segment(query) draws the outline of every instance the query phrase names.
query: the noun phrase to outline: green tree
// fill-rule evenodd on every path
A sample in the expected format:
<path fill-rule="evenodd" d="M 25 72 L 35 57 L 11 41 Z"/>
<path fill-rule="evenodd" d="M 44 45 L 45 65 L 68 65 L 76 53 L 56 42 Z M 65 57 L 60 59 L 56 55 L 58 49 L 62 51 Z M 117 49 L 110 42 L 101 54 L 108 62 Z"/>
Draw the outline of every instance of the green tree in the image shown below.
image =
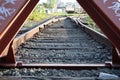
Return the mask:
<path fill-rule="evenodd" d="M 45 12 L 45 7 L 40 5 L 38 5 L 34 10 L 30 16 L 29 16 L 28 20 L 35 21 L 39 21 L 40 19 L 44 19 L 46 17 Z"/>
<path fill-rule="evenodd" d="M 51 5 L 52 4 L 47 3 L 43 3 L 43 6 L 46 8 L 52 8 Z"/>
<path fill-rule="evenodd" d="M 56 0 L 51 0 L 51 6 L 52 8 L 56 7 Z"/>

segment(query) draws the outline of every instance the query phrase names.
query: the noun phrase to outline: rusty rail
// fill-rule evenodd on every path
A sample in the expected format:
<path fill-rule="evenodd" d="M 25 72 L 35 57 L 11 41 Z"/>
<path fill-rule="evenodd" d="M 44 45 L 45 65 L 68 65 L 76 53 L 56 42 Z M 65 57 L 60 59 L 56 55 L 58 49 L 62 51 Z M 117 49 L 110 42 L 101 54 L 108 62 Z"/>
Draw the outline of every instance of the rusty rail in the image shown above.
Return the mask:
<path fill-rule="evenodd" d="M 74 22 L 79 26 L 80 26 L 82 30 L 91 35 L 94 39 L 103 44 L 107 46 L 108 49 L 112 49 L 112 45 L 108 38 L 103 34 L 91 28 L 87 25 L 86 25 L 81 22 L 83 20 L 81 20 L 77 18 L 71 18 L 73 21 Z"/>
<path fill-rule="evenodd" d="M 54 17 L 49 20 L 39 25 L 32 29 L 17 37 L 13 40 L 13 48 L 15 52 L 16 52 L 19 46 L 27 40 L 31 38 L 37 33 L 41 31 L 42 29 L 46 28 L 46 26 L 51 24 L 52 23 L 56 22 L 60 20 L 65 19 L 65 17 L 57 18 Z"/>
<path fill-rule="evenodd" d="M 80 69 L 78 70 L 83 69 L 92 69 L 105 68 L 119 68 L 120 66 L 119 65 L 113 66 L 112 66 L 105 64 L 42 64 L 44 63 L 38 64 L 25 64 L 21 62 L 18 62 L 17 65 L 12 64 L 6 65 L 2 66 L 4 65 L 0 65 L 0 68 L 39 68 L 46 69 L 44 68 L 51 69 L 70 69 L 75 70 Z"/>

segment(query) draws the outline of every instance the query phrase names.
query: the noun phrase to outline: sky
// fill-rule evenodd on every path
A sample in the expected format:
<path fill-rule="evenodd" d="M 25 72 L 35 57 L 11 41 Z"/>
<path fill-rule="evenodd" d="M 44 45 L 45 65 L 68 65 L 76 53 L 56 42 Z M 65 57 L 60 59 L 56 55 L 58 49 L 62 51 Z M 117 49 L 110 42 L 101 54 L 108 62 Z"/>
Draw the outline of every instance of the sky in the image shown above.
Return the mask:
<path fill-rule="evenodd" d="M 60 0 L 63 2 L 73 2 L 73 3 L 77 0 Z M 40 3 L 45 2 L 47 2 L 47 0 L 40 0 Z"/>

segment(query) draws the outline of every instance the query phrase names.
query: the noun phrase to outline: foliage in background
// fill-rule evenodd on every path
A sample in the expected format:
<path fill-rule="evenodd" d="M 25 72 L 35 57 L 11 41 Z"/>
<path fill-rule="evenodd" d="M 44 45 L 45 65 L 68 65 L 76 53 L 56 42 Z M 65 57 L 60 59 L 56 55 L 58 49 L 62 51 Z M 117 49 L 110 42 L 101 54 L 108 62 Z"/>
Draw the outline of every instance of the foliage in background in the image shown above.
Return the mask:
<path fill-rule="evenodd" d="M 40 5 L 40 3 L 34 10 L 31 14 L 28 19 L 28 21 L 39 21 L 48 17 L 48 14 L 45 13 L 45 7 Z"/>
<path fill-rule="evenodd" d="M 89 26 L 93 29 L 101 33 L 103 33 L 93 20 L 92 20 L 90 16 L 86 14 L 86 20 Z"/>
<path fill-rule="evenodd" d="M 57 0 L 51 0 L 50 3 L 43 3 L 43 5 L 46 9 L 47 8 L 51 9 L 57 6 L 56 1 Z"/>
<path fill-rule="evenodd" d="M 52 8 L 56 7 L 56 0 L 51 0 L 51 6 Z"/>
<path fill-rule="evenodd" d="M 43 3 L 43 6 L 46 8 L 52 8 L 51 5 L 52 4 L 47 3 Z"/>
<path fill-rule="evenodd" d="M 51 13 L 51 15 L 58 16 L 78 16 L 80 14 L 71 13 L 73 14 L 68 14 L 64 12 L 53 12 L 55 13 Z"/>
<path fill-rule="evenodd" d="M 38 5 L 37 6 L 28 18 L 28 19 L 24 25 L 24 28 L 33 27 L 37 25 L 38 24 L 40 23 L 38 22 L 42 22 L 40 21 L 50 17 L 52 15 L 48 15 L 45 11 L 45 6 L 44 6 L 40 4 Z"/>
<path fill-rule="evenodd" d="M 87 23 L 94 28 L 95 28 L 96 24 L 94 22 L 90 17 L 90 16 L 87 15 L 86 18 Z"/>

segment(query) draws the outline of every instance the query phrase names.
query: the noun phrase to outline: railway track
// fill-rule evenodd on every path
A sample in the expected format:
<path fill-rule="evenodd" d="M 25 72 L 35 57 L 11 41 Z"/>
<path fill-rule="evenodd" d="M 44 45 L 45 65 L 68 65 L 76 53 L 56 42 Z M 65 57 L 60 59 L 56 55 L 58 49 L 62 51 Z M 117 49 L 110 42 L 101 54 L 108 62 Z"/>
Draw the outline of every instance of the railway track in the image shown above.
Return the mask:
<path fill-rule="evenodd" d="M 66 19 L 61 21 L 60 21 L 43 30 L 42 32 L 38 33 L 35 37 L 31 39 L 26 42 L 25 43 L 17 53 L 17 57 L 18 56 L 20 57 L 16 60 L 18 60 L 22 61 L 26 63 L 103 63 L 106 61 L 111 61 L 111 51 L 106 48 L 105 45 L 99 43 L 95 40 L 88 34 L 87 34 L 83 31 L 76 25 L 69 20 L 71 19 Z"/>
<path fill-rule="evenodd" d="M 93 80 L 100 79 L 98 78 L 101 72 L 113 74 L 120 76 L 120 74 L 119 69 L 117 69 L 105 68 L 105 65 L 102 64 L 106 61 L 111 61 L 112 56 L 111 53 L 111 47 L 107 47 L 107 44 L 105 44 L 96 39 L 93 38 L 95 37 L 87 33 L 86 32 L 83 28 L 84 27 L 79 26 L 69 18 L 66 18 L 62 20 L 54 23 L 54 24 L 49 25 L 44 29 L 40 32 L 38 33 L 32 38 L 28 40 L 23 44 L 20 46 L 16 54 L 16 58 L 17 62 L 21 61 L 24 63 L 22 68 L 22 66 L 19 66 L 14 69 L 1 69 L 0 75 L 3 76 L 16 76 L 14 77 L 9 77 L 10 79 L 12 78 L 12 80 L 30 80 L 28 79 L 35 80 L 39 80 L 41 79 L 46 80 L 48 79 L 53 80 L 57 79 L 58 80 L 84 80 L 89 79 Z M 27 76 L 37 76 L 35 77 L 29 77 Z M 17 77 L 17 76 L 21 76 L 22 77 Z M 96 64 L 96 65 L 93 64 L 97 63 Z M 26 64 L 28 65 L 24 65 L 24 64 Z M 89 64 L 87 65 L 84 64 Z M 83 78 L 80 77 L 85 77 Z M 85 70 L 84 68 L 85 66 Z"/>
<path fill-rule="evenodd" d="M 92 18 L 105 34 L 106 36 L 102 35 L 86 26 L 87 25 L 82 24 L 81 20 L 73 17 L 69 18 L 66 18 L 54 17 L 49 20 L 46 21 L 34 28 L 30 30 L 30 29 L 22 31 L 18 34 L 23 24 L 29 15 L 35 7 L 39 0 L 28 0 L 20 1 L 16 0 L 11 2 L 12 1 L 1 0 L 3 1 L 0 1 L 1 8 L 1 12 L 0 29 L 0 80 L 90 80 L 99 80 L 103 79 L 103 80 L 107 78 L 108 80 L 115 79 L 119 80 L 120 74 L 120 34 L 119 21 L 119 17 L 116 12 L 120 13 L 119 12 L 119 11 L 115 5 L 116 5 L 120 4 L 118 0 L 111 1 L 107 0 L 95 0 L 89 1 L 77 0 L 86 11 Z M 14 11 L 8 15 L 7 13 L 5 14 L 5 10 L 2 10 L 2 8 L 6 9 L 14 9 Z M 9 3 L 12 3 L 8 5 L 5 5 Z M 109 6 L 112 4 L 114 6 Z M 21 46 L 19 44 L 23 43 Z M 107 36 L 108 38 L 105 37 Z"/>

